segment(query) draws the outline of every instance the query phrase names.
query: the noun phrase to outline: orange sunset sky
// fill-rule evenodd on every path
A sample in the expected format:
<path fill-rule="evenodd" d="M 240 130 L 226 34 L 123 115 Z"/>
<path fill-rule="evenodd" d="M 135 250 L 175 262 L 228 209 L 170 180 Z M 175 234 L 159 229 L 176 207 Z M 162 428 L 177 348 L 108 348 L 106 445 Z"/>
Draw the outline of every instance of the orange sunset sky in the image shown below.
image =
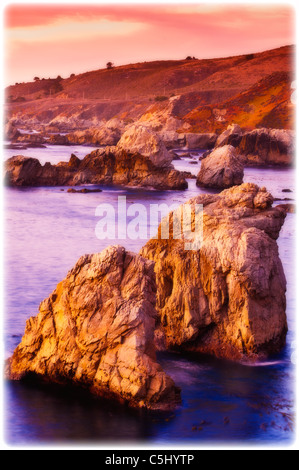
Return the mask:
<path fill-rule="evenodd" d="M 254 4 L 198 3 L 132 4 L 121 3 L 117 5 L 110 3 L 98 4 L 71 3 L 67 4 L 8 4 L 4 11 L 4 79 L 5 85 L 17 82 L 32 81 L 34 76 L 49 78 L 59 75 L 65 78 L 71 74 L 104 68 L 107 61 L 111 61 L 116 65 L 160 59 L 182 59 L 189 55 L 199 58 L 221 57 L 245 53 L 256 52 L 294 43 L 294 8 L 285 4 Z"/>

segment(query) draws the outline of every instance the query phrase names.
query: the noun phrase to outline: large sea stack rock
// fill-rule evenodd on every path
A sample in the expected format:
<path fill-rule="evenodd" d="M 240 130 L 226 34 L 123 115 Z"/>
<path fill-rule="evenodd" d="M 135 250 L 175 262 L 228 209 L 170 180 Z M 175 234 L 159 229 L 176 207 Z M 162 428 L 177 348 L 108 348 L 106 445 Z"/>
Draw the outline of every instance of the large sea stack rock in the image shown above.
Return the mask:
<path fill-rule="evenodd" d="M 17 139 L 21 134 L 17 128 L 17 127 L 14 126 L 13 122 L 9 121 L 5 124 L 4 129 L 4 139 L 6 140 L 16 141 Z"/>
<path fill-rule="evenodd" d="M 235 148 L 229 144 L 212 151 L 206 158 L 202 160 L 201 167 L 197 177 L 196 185 L 210 188 L 225 189 L 235 185 L 242 184 L 244 172 L 243 164 Z"/>
<path fill-rule="evenodd" d="M 122 150 L 128 153 L 137 153 L 150 159 L 155 166 L 162 167 L 172 167 L 172 156 L 167 150 L 162 138 L 148 126 L 139 124 L 132 124 L 123 134 L 117 145 L 118 149 Z"/>
<path fill-rule="evenodd" d="M 286 282 L 278 251 L 276 240 L 286 215 L 285 210 L 272 207 L 273 198 L 266 190 L 251 183 L 247 183 L 226 190 L 216 195 L 201 195 L 188 201 L 192 208 L 197 204 L 203 204 L 203 234 L 199 235 L 200 247 L 187 251 L 184 237 L 173 237 L 170 230 L 170 239 L 152 239 L 141 249 L 141 255 L 155 262 L 157 286 L 157 308 L 159 313 L 160 323 L 157 333 L 160 345 L 164 342 L 167 347 L 206 353 L 235 360 L 254 359 L 279 351 L 284 346 L 287 329 L 285 292 Z M 181 206 L 170 216 L 170 221 L 177 220 L 175 216 L 181 217 Z"/>
<path fill-rule="evenodd" d="M 88 389 L 97 395 L 127 402 L 133 406 L 154 409 L 172 409 L 178 402 L 179 393 L 171 378 L 167 376 L 157 362 L 153 340 L 156 316 L 155 304 L 156 298 L 156 288 L 153 270 L 153 263 L 118 246 L 112 246 L 97 254 L 83 256 L 50 296 L 41 303 L 38 315 L 29 319 L 21 342 L 14 352 L 8 363 L 8 375 L 10 379 L 18 380 L 29 375 L 60 383 L 71 383 Z"/>

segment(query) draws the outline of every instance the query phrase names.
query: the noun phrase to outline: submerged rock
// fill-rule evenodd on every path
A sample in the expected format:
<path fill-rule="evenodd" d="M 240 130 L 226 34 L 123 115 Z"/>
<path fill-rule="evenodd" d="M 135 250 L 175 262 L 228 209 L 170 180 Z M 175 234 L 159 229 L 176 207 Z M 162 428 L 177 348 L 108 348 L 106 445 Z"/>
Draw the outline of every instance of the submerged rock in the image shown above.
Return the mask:
<path fill-rule="evenodd" d="M 219 357 L 239 360 L 258 357 L 279 351 L 284 346 L 287 329 L 285 292 L 286 282 L 278 251 L 276 240 L 286 215 L 285 210 L 272 207 L 273 198 L 264 188 L 260 188 L 254 184 L 248 183 L 225 190 L 217 195 L 206 194 L 190 199 L 189 204 L 193 207 L 197 204 L 203 204 L 202 240 L 199 233 L 200 248 L 191 250 L 186 249 L 186 235 L 175 239 L 170 229 L 169 239 L 158 238 L 150 240 L 141 250 L 140 255 L 155 262 L 155 267 L 157 286 L 157 305 L 160 321 L 157 333 L 159 344 L 163 346 L 162 335 L 166 347 L 212 354 Z M 171 229 L 176 216 L 181 217 L 181 206 L 170 216 Z"/>
<path fill-rule="evenodd" d="M 179 393 L 172 380 L 162 369 L 157 362 L 153 339 L 156 318 L 155 301 L 156 288 L 153 271 L 153 263 L 118 246 L 111 246 L 99 254 L 82 256 L 64 280 L 58 284 L 54 292 L 40 304 L 38 316 L 27 319 L 25 334 L 8 362 L 8 378 L 16 380 L 32 375 L 58 383 L 72 383 L 87 388 L 94 394 L 127 402 L 133 406 L 154 409 L 167 409 L 175 407 L 179 399 Z"/>
<path fill-rule="evenodd" d="M 230 145 L 226 145 L 212 151 L 206 158 L 202 160 L 201 167 L 197 177 L 197 185 L 199 186 L 224 189 L 236 185 L 242 184 L 244 172 L 243 165 L 234 147 Z"/>
<path fill-rule="evenodd" d="M 100 189 L 93 189 L 83 188 L 79 190 L 75 190 L 74 188 L 69 188 L 67 191 L 67 193 L 82 193 L 86 194 L 89 193 L 93 193 L 102 192 L 102 190 Z"/>

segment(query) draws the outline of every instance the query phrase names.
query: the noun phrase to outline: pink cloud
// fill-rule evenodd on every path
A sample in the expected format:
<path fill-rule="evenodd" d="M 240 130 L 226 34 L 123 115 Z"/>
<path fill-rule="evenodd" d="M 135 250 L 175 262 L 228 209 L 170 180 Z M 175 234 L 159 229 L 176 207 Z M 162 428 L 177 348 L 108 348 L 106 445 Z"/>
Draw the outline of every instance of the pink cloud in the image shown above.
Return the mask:
<path fill-rule="evenodd" d="M 220 57 L 270 49 L 294 42 L 293 10 L 290 6 L 261 5 L 184 5 L 180 5 L 119 5 L 115 6 L 99 5 L 11 5 L 6 9 L 5 18 L 7 36 L 6 75 L 9 82 L 30 80 L 35 75 L 48 76 L 67 75 L 72 72 L 77 73 L 104 67 L 107 60 L 111 60 L 117 65 L 128 63 L 161 59 L 179 59 L 191 54 L 199 58 Z M 103 19 L 115 28 L 118 33 L 114 35 L 101 30 Z M 64 32 L 63 38 L 54 32 L 57 25 L 62 25 Z M 43 32 L 38 37 L 38 30 Z"/>

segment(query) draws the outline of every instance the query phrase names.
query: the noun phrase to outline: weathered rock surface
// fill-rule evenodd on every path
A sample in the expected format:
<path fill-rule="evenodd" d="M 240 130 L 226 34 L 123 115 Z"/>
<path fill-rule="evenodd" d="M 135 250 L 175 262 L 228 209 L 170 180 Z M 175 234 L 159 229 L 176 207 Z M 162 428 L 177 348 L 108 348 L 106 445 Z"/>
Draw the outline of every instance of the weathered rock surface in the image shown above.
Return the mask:
<path fill-rule="evenodd" d="M 256 129 L 249 132 L 242 132 L 239 126 L 233 125 L 227 128 L 218 138 L 216 143 L 216 147 L 220 147 L 224 145 L 231 145 L 237 148 L 247 166 L 290 165 L 294 162 L 295 146 L 295 138 L 294 131 L 281 129 L 268 129 L 266 128 Z"/>
<path fill-rule="evenodd" d="M 137 153 L 150 159 L 155 166 L 164 167 L 171 167 L 172 155 L 167 150 L 163 141 L 160 136 L 145 125 L 133 124 L 122 135 L 117 145 L 118 149 L 131 153 Z"/>
<path fill-rule="evenodd" d="M 6 123 L 4 127 L 4 139 L 7 140 L 11 140 L 15 141 L 20 135 L 20 133 L 18 129 L 14 126 L 12 122 L 10 122 L 10 121 Z"/>
<path fill-rule="evenodd" d="M 72 383 L 91 390 L 94 394 L 127 402 L 133 406 L 154 409 L 167 409 L 175 407 L 179 399 L 179 393 L 171 378 L 167 376 L 157 362 L 153 340 L 156 314 L 155 305 L 155 296 L 156 288 L 153 270 L 153 263 L 127 251 L 121 246 L 111 246 L 99 254 L 82 256 L 74 267 L 51 295 L 40 304 L 38 316 L 27 319 L 25 334 L 8 362 L 8 377 L 17 380 L 27 376 L 35 376 L 59 383 Z"/>
<path fill-rule="evenodd" d="M 101 125 L 80 131 L 77 131 L 67 134 L 66 138 L 70 144 L 91 144 L 105 146 L 112 146 L 117 144 L 120 139 L 121 135 L 125 128 L 124 122 L 116 118 L 115 118 L 101 124 Z"/>
<path fill-rule="evenodd" d="M 38 160 L 34 158 L 19 156 L 12 157 L 5 162 L 5 166 L 4 175 L 6 184 L 12 186 L 73 186 L 81 184 L 112 184 L 128 186 L 138 186 L 164 190 L 165 189 L 186 189 L 188 185 L 183 174 L 171 167 L 164 168 L 160 168 L 154 165 L 150 159 L 139 154 L 130 154 L 115 147 L 105 147 L 107 148 L 98 149 L 85 156 L 83 160 L 79 160 L 76 156 L 72 156 L 69 162 L 61 162 L 56 165 L 48 163 L 42 166 Z"/>
<path fill-rule="evenodd" d="M 246 164 L 262 166 L 273 165 L 290 165 L 294 163 L 295 147 L 295 138 L 294 131 L 281 129 L 257 129 L 243 135 L 238 147 L 240 153 L 246 157 Z"/>
<path fill-rule="evenodd" d="M 212 188 L 217 188 L 224 189 L 236 185 L 242 184 L 243 180 L 244 171 L 243 165 L 238 154 L 233 146 L 227 145 L 212 151 L 206 158 L 202 160 L 201 168 L 197 176 L 197 185 Z"/>
<path fill-rule="evenodd" d="M 265 190 L 251 183 L 247 183 L 226 190 L 216 195 L 203 194 L 189 201 L 192 207 L 196 204 L 203 204 L 203 231 L 200 249 L 186 250 L 186 238 L 175 239 L 170 232 L 170 239 L 159 238 L 150 240 L 139 253 L 144 257 L 154 261 L 157 284 L 157 306 L 160 322 L 157 334 L 160 345 L 164 339 L 165 347 L 176 348 L 211 354 L 220 357 L 240 360 L 261 357 L 280 350 L 284 345 L 287 328 L 285 291 L 286 283 L 276 241 L 286 215 L 285 209 L 271 207 L 274 198 Z M 175 213 L 180 217 L 180 207 Z"/>
<path fill-rule="evenodd" d="M 243 132 L 240 126 L 236 124 L 232 124 L 227 127 L 227 129 L 220 134 L 217 139 L 215 145 L 216 148 L 219 147 L 226 145 L 232 145 L 237 146 L 239 143 Z"/>
<path fill-rule="evenodd" d="M 43 146 L 44 145 L 46 141 L 43 135 L 39 133 L 31 133 L 33 134 L 27 133 L 29 134 L 23 133 L 24 134 L 19 133 L 12 137 L 11 139 L 13 143 L 24 143 L 34 145 L 39 145 Z"/>

